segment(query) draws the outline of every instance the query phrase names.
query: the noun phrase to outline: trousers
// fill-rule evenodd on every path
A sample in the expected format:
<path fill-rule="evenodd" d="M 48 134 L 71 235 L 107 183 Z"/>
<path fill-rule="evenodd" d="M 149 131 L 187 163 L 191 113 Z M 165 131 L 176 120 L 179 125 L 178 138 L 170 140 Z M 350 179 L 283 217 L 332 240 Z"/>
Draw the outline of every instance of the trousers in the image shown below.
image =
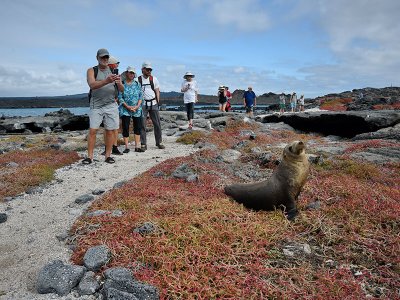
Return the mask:
<path fill-rule="evenodd" d="M 147 145 L 146 128 L 146 124 L 147 116 L 149 115 L 153 125 L 156 145 L 158 145 L 162 143 L 162 134 L 160 118 L 158 109 L 154 109 L 154 107 L 150 109 L 146 109 L 144 105 L 142 112 L 143 110 L 142 121 L 142 125 L 140 131 L 141 146 L 142 145 Z"/>

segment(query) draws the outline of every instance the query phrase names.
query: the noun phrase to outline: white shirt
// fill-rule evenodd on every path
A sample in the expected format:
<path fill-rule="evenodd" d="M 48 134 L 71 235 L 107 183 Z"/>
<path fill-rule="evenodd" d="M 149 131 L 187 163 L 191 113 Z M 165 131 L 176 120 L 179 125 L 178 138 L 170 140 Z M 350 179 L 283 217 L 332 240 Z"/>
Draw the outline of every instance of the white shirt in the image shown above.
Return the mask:
<path fill-rule="evenodd" d="M 152 89 L 150 83 L 150 78 L 144 78 L 144 76 L 140 76 L 142 77 L 142 86 L 143 98 L 144 100 L 148 100 L 155 99 L 155 93 Z M 159 82 L 157 78 L 154 75 L 153 78 L 154 89 L 160 88 Z M 156 100 L 153 100 L 153 105 L 155 105 L 157 104 Z M 145 105 L 145 101 L 143 101 L 144 103 Z"/>
<path fill-rule="evenodd" d="M 191 103 L 196 101 L 196 92 L 198 92 L 198 88 L 197 83 L 196 81 L 192 79 L 190 82 L 186 80 L 184 80 L 182 84 L 181 89 L 185 89 L 189 84 L 189 89 L 185 92 L 184 93 L 184 103 Z"/>

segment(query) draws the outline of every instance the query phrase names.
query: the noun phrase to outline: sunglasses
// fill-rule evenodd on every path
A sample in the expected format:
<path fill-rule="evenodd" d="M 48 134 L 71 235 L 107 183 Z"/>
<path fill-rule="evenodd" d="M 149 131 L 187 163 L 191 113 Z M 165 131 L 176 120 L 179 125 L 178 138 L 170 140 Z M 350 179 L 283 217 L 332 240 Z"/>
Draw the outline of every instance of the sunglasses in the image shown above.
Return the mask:
<path fill-rule="evenodd" d="M 109 59 L 109 56 L 107 55 L 100 57 L 102 59 Z"/>
<path fill-rule="evenodd" d="M 146 71 L 150 71 L 151 73 L 152 69 L 150 68 L 145 68 Z"/>

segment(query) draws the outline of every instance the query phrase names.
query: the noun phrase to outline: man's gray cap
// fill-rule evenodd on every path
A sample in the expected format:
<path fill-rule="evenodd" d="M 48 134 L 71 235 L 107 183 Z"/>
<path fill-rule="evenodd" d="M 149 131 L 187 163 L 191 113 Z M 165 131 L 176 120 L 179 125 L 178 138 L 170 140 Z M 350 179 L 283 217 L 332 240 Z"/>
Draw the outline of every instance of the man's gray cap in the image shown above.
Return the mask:
<path fill-rule="evenodd" d="M 103 48 L 102 48 L 98 50 L 97 53 L 97 57 L 99 57 L 110 56 L 110 55 L 107 49 Z"/>

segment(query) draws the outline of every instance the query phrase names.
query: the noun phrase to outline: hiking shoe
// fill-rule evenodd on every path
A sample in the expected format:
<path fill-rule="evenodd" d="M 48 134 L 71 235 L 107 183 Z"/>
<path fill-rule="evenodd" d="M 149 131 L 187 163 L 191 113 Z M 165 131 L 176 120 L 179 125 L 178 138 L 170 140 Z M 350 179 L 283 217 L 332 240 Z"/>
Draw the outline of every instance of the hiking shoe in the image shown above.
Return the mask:
<path fill-rule="evenodd" d="M 142 152 L 146 151 L 147 149 L 147 145 L 141 145 L 141 148 L 139 149 L 144 150 Z"/>
<path fill-rule="evenodd" d="M 113 146 L 112 150 L 112 154 L 117 155 L 123 155 L 123 153 L 119 151 L 118 147 L 117 146 Z"/>
<path fill-rule="evenodd" d="M 127 148 L 122 152 L 125 153 L 129 153 L 130 151 L 131 150 Z"/>
<path fill-rule="evenodd" d="M 145 152 L 145 150 L 141 148 L 135 148 L 135 152 Z"/>
<path fill-rule="evenodd" d="M 163 144 L 160 144 L 156 145 L 159 149 L 165 149 L 165 146 Z"/>

